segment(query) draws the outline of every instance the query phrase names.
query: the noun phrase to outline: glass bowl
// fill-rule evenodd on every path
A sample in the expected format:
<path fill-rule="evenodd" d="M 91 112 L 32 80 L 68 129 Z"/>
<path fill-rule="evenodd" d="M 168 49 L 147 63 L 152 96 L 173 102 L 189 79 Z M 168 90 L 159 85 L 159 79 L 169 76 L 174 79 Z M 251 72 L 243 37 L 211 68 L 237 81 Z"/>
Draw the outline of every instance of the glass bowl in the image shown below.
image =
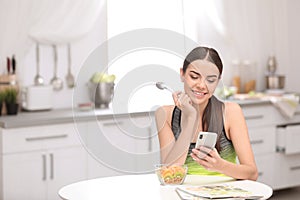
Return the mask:
<path fill-rule="evenodd" d="M 188 168 L 186 165 L 174 164 L 170 165 L 162 164 L 158 164 L 156 165 L 155 166 L 155 171 L 161 184 L 164 185 L 179 185 L 183 183 L 186 177 Z"/>

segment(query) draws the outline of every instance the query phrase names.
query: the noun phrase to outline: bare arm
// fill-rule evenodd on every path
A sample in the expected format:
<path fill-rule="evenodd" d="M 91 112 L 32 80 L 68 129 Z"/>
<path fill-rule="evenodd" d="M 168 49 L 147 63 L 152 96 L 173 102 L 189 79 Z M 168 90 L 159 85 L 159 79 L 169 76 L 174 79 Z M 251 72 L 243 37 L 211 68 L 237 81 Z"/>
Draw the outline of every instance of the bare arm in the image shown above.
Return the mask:
<path fill-rule="evenodd" d="M 199 151 L 194 150 L 192 156 L 198 163 L 206 168 L 206 169 L 216 171 L 232 177 L 238 179 L 245 179 L 256 180 L 258 175 L 256 166 L 251 146 L 246 123 L 241 109 L 239 105 L 235 103 L 226 103 L 225 110 L 225 125 L 226 131 L 230 134 L 228 135 L 232 142 L 235 150 L 237 154 L 240 164 L 235 164 L 225 160 L 221 158 L 216 150 L 210 152 L 203 160 L 199 159 L 196 155 Z M 200 149 L 209 152 L 209 150 L 203 147 Z"/>
<path fill-rule="evenodd" d="M 190 116 L 188 120 L 187 118 L 186 126 L 182 127 L 182 130 L 180 135 L 176 141 L 175 140 L 171 127 L 169 123 L 166 119 L 167 112 L 165 108 L 161 107 L 155 113 L 159 139 L 161 152 L 161 159 L 162 163 L 169 164 L 177 163 L 182 164 L 184 163 L 188 152 L 188 149 L 192 135 L 193 135 L 194 129 L 195 120 L 191 117 Z"/>
<path fill-rule="evenodd" d="M 234 103 L 228 103 L 227 107 L 226 116 L 228 120 L 229 136 L 233 144 L 238 157 L 240 163 L 239 165 L 235 165 L 231 167 L 232 163 L 227 163 L 228 167 L 224 166 L 224 173 L 225 173 L 236 178 L 243 179 L 247 179 L 256 180 L 258 176 L 257 168 L 251 146 L 249 137 L 248 130 L 244 116 L 242 110 L 238 104 Z"/>
<path fill-rule="evenodd" d="M 174 135 L 171 128 L 171 119 L 172 113 L 174 106 L 169 106 L 161 107 L 157 110 L 155 114 L 159 140 L 160 144 L 161 156 L 161 162 L 168 164 L 176 163 L 183 164 L 185 161 L 188 152 L 188 148 L 192 139 L 193 135 L 197 128 L 197 123 L 195 123 L 197 118 L 197 113 L 188 102 L 188 97 L 185 102 L 184 96 L 182 102 L 178 102 L 176 97 L 174 97 L 176 94 L 173 97 L 176 105 L 178 105 L 182 110 L 182 116 L 181 127 L 182 129 L 180 134 L 176 141 L 175 140 Z"/>

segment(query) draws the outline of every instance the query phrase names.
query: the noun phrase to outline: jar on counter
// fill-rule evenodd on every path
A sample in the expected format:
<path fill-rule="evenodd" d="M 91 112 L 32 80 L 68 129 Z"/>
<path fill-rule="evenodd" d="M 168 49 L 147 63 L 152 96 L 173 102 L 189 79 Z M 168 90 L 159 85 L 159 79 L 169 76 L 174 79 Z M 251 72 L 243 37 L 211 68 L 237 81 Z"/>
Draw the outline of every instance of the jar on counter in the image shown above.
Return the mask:
<path fill-rule="evenodd" d="M 241 61 L 237 60 L 234 60 L 232 63 L 234 68 L 232 81 L 232 85 L 236 87 L 237 89 L 237 93 L 248 93 L 251 91 L 255 91 L 256 89 L 256 63 L 249 60 L 245 60 Z"/>
<path fill-rule="evenodd" d="M 237 93 L 241 93 L 241 80 L 240 65 L 240 61 L 238 60 L 234 60 L 232 61 L 233 71 L 232 84 L 235 88 L 236 86 L 236 91 Z"/>

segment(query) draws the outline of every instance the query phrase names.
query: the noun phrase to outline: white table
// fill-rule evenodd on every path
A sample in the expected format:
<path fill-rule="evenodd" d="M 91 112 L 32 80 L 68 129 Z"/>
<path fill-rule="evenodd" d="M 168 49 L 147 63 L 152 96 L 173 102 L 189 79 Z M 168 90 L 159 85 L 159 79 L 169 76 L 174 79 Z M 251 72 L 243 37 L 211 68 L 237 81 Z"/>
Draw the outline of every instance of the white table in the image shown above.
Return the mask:
<path fill-rule="evenodd" d="M 161 186 L 155 174 L 144 174 L 142 175 L 130 175 L 109 177 L 87 180 L 71 184 L 64 187 L 59 190 L 59 196 L 64 200 L 92 200 L 107 199 L 112 200 L 116 199 L 120 200 L 127 199 L 134 200 L 138 199 L 164 200 L 179 200 L 179 198 L 175 191 L 175 186 Z M 237 186 L 241 183 L 245 184 L 255 191 L 259 191 L 264 197 L 263 199 L 268 199 L 273 193 L 272 189 L 267 185 L 253 181 L 236 181 L 228 177 L 214 176 L 198 176 L 188 175 L 183 185 L 204 185 L 216 183 L 229 182 Z"/>

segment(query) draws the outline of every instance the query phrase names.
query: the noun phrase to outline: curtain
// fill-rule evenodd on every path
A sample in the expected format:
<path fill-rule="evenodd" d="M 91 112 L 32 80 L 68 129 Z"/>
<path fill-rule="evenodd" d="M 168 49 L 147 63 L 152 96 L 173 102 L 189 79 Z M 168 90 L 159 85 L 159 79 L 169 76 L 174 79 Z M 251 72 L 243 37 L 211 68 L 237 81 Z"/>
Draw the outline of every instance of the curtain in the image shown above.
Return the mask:
<path fill-rule="evenodd" d="M 66 44 L 80 39 L 86 35 L 92 28 L 105 4 L 105 0 L 23 0 L 0 0 L 0 25 L 1 29 L 0 34 L 0 66 L 5 66 L 5 59 L 7 56 L 11 57 L 14 53 L 20 60 L 26 52 L 30 45 L 32 45 L 32 41 L 37 41 L 43 44 Z"/>

